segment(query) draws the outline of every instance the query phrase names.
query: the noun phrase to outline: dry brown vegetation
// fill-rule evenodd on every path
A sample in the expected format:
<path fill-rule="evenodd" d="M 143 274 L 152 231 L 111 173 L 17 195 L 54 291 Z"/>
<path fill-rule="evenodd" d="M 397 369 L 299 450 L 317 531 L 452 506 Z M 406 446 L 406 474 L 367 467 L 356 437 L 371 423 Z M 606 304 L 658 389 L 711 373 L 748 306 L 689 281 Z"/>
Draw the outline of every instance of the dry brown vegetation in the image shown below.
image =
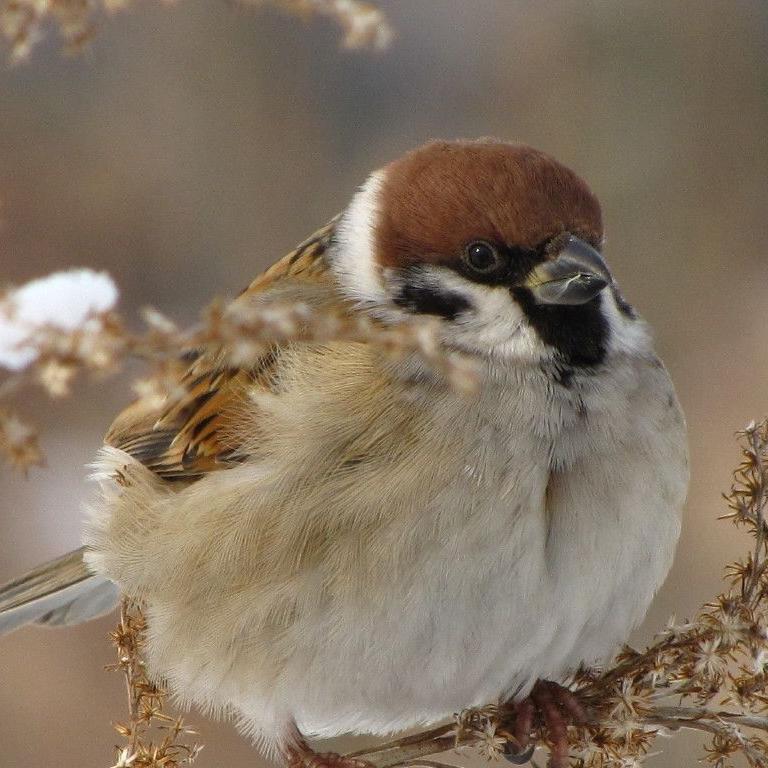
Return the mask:
<path fill-rule="evenodd" d="M 387 325 L 378 323 L 361 314 L 351 315 L 318 310 L 303 304 L 266 303 L 257 307 L 229 305 L 216 301 L 207 308 L 197 327 L 181 330 L 158 310 L 144 310 L 145 330 L 137 333 L 129 330 L 119 316 L 111 312 L 96 313 L 77 328 L 64 330 L 47 325 L 36 329 L 24 343 L 25 348 L 34 347 L 35 358 L 22 370 L 8 372 L 0 382 L 0 457 L 24 471 L 43 460 L 37 429 L 19 415 L 13 405 L 33 386 L 41 387 L 53 399 L 67 396 L 77 375 L 83 373 L 102 378 L 117 373 L 128 359 L 140 359 L 151 365 L 149 375 L 133 383 L 137 396 L 157 405 L 184 394 L 177 385 L 185 364 L 179 359 L 179 349 L 217 349 L 223 361 L 236 366 L 255 365 L 273 343 L 318 342 L 333 340 L 364 341 L 375 344 L 385 353 L 396 358 L 416 352 L 435 369 L 442 372 L 461 391 L 471 391 L 478 381 L 472 360 L 441 348 L 436 335 L 437 325 L 426 321 Z M 12 302 L 6 302 L 6 311 L 13 320 Z M 0 300 L 0 317 L 4 306 Z"/>
<path fill-rule="evenodd" d="M 20 62 L 28 57 L 36 45 L 52 31 L 57 32 L 67 51 L 78 52 L 91 40 L 102 17 L 125 9 L 131 4 L 130 0 L 0 0 L 0 35 L 7 41 L 11 62 Z M 324 17 L 333 20 L 342 30 L 344 47 L 354 49 L 364 48 L 378 50 L 387 48 L 394 34 L 384 15 L 375 5 L 359 0 L 241 0 L 244 6 L 273 6 L 303 18 Z"/>

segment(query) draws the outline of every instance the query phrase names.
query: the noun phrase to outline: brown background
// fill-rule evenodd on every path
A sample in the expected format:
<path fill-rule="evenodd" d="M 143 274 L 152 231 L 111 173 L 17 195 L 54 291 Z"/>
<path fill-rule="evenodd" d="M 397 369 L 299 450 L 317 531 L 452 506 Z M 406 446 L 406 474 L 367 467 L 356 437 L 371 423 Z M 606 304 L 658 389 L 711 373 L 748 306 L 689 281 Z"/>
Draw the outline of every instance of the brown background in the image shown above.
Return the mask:
<path fill-rule="evenodd" d="M 67 265 L 108 268 L 123 288 L 121 311 L 134 320 L 141 305 L 152 304 L 184 323 L 215 294 L 228 295 L 341 208 L 369 170 L 426 138 L 489 135 L 526 141 L 554 154 L 587 178 L 603 202 L 608 235 L 607 252 L 627 296 L 651 322 L 689 418 L 694 481 L 676 565 L 637 638 L 639 642 L 674 613 L 684 617 L 718 590 L 721 566 L 746 545 L 726 524 L 715 522 L 736 456 L 732 433 L 750 419 L 768 414 L 768 324 L 766 271 L 768 147 L 768 6 L 763 2 L 537 2 L 443 0 L 382 2 L 400 33 L 390 52 L 374 57 L 341 51 L 332 24 L 305 24 L 272 11 L 237 10 L 221 0 L 187 0 L 175 7 L 149 2 L 105 22 L 88 54 L 63 58 L 54 42 L 44 43 L 25 66 L 0 71 L 0 282 L 19 282 Z M 104 620 L 62 632 L 25 629 L 0 642 L 0 766 L 109 766 L 115 741 L 109 725 L 124 712 L 122 681 L 101 669 L 112 657 L 105 635 L 113 622 Z M 47 425 L 44 442 L 50 465 L 25 481 L 0 469 L 0 581 L 77 545 L 87 463 L 112 415 L 130 396 L 127 381 L 79 386 L 77 398 L 54 404 L 31 398 L 25 407 Z M 259 761 L 231 727 L 194 717 L 207 744 L 200 767 L 257 765 Z M 665 753 L 648 762 L 658 767 L 696 766 L 690 740 L 658 741 Z"/>

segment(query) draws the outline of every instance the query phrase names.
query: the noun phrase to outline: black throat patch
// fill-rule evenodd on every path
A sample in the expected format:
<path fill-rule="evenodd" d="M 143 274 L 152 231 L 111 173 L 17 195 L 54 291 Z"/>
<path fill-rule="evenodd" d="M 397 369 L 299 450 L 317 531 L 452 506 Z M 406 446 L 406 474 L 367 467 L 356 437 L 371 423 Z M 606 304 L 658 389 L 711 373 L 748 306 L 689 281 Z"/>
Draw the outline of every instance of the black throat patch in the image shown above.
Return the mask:
<path fill-rule="evenodd" d="M 605 360 L 609 331 L 608 323 L 602 312 L 602 293 L 585 304 L 573 306 L 563 305 L 546 305 L 537 303 L 528 289 L 518 287 L 512 289 L 512 294 L 525 313 L 528 320 L 543 342 L 554 349 L 558 354 L 559 361 L 564 367 L 587 368 L 598 366 Z"/>

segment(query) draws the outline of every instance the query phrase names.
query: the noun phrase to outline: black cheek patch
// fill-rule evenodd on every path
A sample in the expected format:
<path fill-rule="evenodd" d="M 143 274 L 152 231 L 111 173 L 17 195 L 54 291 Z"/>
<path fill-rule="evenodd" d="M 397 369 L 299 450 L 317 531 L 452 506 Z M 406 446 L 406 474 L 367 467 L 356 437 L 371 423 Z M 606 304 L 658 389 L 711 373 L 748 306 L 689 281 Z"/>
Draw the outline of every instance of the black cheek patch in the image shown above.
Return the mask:
<path fill-rule="evenodd" d="M 442 290 L 435 287 L 422 284 L 404 282 L 398 289 L 393 298 L 394 302 L 401 307 L 415 313 L 439 316 L 449 320 L 453 320 L 462 313 L 470 309 L 471 305 L 467 299 L 458 293 Z"/>

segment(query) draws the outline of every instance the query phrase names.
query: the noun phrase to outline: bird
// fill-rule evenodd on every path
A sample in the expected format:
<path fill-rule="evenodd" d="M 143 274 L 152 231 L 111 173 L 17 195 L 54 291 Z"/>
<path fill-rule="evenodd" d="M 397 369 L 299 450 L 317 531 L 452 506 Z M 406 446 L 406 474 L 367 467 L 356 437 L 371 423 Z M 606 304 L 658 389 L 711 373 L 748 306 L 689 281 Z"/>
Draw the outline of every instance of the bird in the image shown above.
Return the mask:
<path fill-rule="evenodd" d="M 439 721 L 467 707 L 498 701 L 516 702 L 519 715 L 511 761 L 529 759 L 533 723 L 551 728 L 551 767 L 567 765 L 566 723 L 581 716 L 581 707 L 564 683 L 578 666 L 608 660 L 642 618 L 673 562 L 689 476 L 685 420 L 668 372 L 654 351 L 650 328 L 623 296 L 605 258 L 601 204 L 582 178 L 541 150 L 495 138 L 428 142 L 371 173 L 340 214 L 261 275 L 231 303 L 231 309 L 256 308 L 274 300 L 325 309 L 389 327 L 402 322 L 433 324 L 443 348 L 472 361 L 480 380 L 471 393 L 461 391 L 416 352 L 395 359 L 367 340 L 278 341 L 254 361 L 237 366 L 215 349 L 186 350 L 180 395 L 161 405 L 132 404 L 113 422 L 94 464 L 100 491 L 88 511 L 83 547 L 0 588 L 0 634 L 25 623 L 68 624 L 101 615 L 123 594 L 143 600 L 149 627 L 146 663 L 180 700 L 233 718 L 260 750 L 296 768 L 355 768 L 361 761 L 314 752 L 307 741 L 351 733 L 382 735 Z"/>

